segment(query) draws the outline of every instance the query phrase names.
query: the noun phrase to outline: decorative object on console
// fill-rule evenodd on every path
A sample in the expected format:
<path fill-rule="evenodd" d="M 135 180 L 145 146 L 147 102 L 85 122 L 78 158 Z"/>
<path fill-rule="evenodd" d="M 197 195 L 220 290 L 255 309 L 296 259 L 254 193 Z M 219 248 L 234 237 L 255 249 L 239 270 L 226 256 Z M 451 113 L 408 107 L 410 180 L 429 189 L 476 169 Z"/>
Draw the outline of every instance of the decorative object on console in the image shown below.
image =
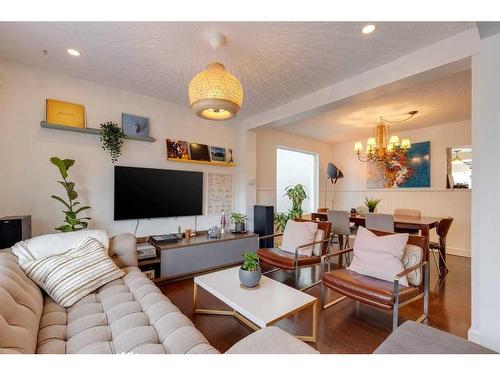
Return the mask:
<path fill-rule="evenodd" d="M 149 137 L 149 119 L 145 117 L 138 116 L 124 113 L 122 113 L 122 129 L 124 134 L 127 135 L 138 136 Z"/>
<path fill-rule="evenodd" d="M 46 122 L 52 124 L 70 127 L 81 128 L 85 128 L 85 106 L 78 104 L 70 103 L 52 99 L 46 99 Z"/>
<path fill-rule="evenodd" d="M 398 136 L 395 135 L 391 136 L 390 133 L 389 124 L 394 123 L 402 123 L 414 117 L 419 111 L 410 111 L 406 119 L 395 121 L 390 121 L 381 117 L 374 127 L 373 132 L 373 137 L 367 140 L 366 151 L 364 158 L 361 154 L 363 147 L 362 142 L 355 142 L 354 150 L 359 160 L 363 162 L 387 162 L 396 158 L 401 158 L 411 147 L 410 139 L 404 139 L 400 141 Z"/>
<path fill-rule="evenodd" d="M 233 149 L 232 148 L 228 148 L 229 155 L 228 158 L 228 163 L 234 163 L 233 153 Z"/>
<path fill-rule="evenodd" d="M 179 159 L 190 160 L 189 151 L 189 145 L 186 141 L 170 139 L 166 139 L 167 151 L 167 159 Z"/>
<path fill-rule="evenodd" d="M 191 160 L 206 161 L 210 161 L 210 156 L 208 146 L 204 144 L 192 143 L 189 144 L 189 145 Z"/>
<path fill-rule="evenodd" d="M 297 185 L 286 187 L 284 196 L 287 196 L 292 202 L 292 208 L 286 213 L 276 213 L 274 217 L 274 221 L 276 225 L 276 230 L 280 231 L 284 230 L 287 222 L 291 219 L 296 219 L 301 218 L 303 214 L 302 205 L 303 201 L 308 198 L 307 194 L 302 184 L 297 184 Z"/>
<path fill-rule="evenodd" d="M 379 199 L 369 198 L 365 196 L 365 204 L 368 209 L 368 211 L 372 213 L 376 211 L 375 210 L 377 206 L 381 201 L 383 199 Z M 352 210 L 351 211 L 352 213 Z"/>
<path fill-rule="evenodd" d="M 0 218 L 0 249 L 4 249 L 12 246 L 17 242 L 31 238 L 31 215 L 24 215 L 22 216 L 8 216 Z"/>
<path fill-rule="evenodd" d="M 220 121 L 227 120 L 236 116 L 241 107 L 243 100 L 243 92 L 242 85 L 236 77 L 226 71 L 224 65 L 218 62 L 213 62 L 207 65 L 207 69 L 197 74 L 190 82 L 188 88 L 189 101 L 192 109 L 196 115 L 205 119 Z M 209 44 L 216 50 L 224 45 L 226 40 L 223 34 L 214 31 L 209 37 Z"/>
<path fill-rule="evenodd" d="M 102 146 L 103 150 L 108 150 L 110 154 L 112 163 L 116 162 L 121 154 L 122 147 L 123 143 L 123 139 L 125 135 L 122 130 L 119 128 L 118 124 L 109 121 L 100 125 L 100 139 Z"/>
<path fill-rule="evenodd" d="M 226 149 L 221 147 L 214 146 L 210 146 L 210 151 L 211 161 L 226 162 Z"/>
<path fill-rule="evenodd" d="M 231 222 L 235 224 L 235 228 L 233 233 L 245 233 L 246 231 L 245 224 L 247 219 L 247 215 L 235 212 L 232 212 L 230 217 L 231 221 Z"/>
<path fill-rule="evenodd" d="M 63 232 L 75 231 L 87 228 L 88 224 L 87 221 L 92 219 L 89 217 L 78 218 L 77 215 L 83 211 L 91 208 L 88 206 L 83 206 L 77 207 L 82 203 L 75 201 L 79 194 L 75 190 L 75 183 L 65 180 L 68 176 L 68 170 L 75 162 L 74 160 L 66 159 L 62 160 L 57 157 L 51 157 L 50 159 L 51 163 L 57 166 L 64 181 L 57 181 L 65 188 L 68 198 L 68 202 L 56 195 L 50 196 L 64 205 L 67 210 L 64 210 L 66 223 L 54 229 Z"/>
<path fill-rule="evenodd" d="M 222 236 L 221 232 L 217 226 L 215 225 L 211 227 L 210 227 L 207 232 L 207 237 L 210 238 L 221 238 Z"/>
<path fill-rule="evenodd" d="M 240 268 L 239 273 L 239 278 L 242 285 L 248 288 L 252 288 L 256 287 L 259 283 L 261 279 L 262 274 L 259 261 L 259 258 L 256 252 L 245 252 L 243 254 L 244 262 Z"/>
<path fill-rule="evenodd" d="M 426 141 L 413 144 L 411 148 L 404 153 L 387 160 L 367 164 L 367 187 L 371 189 L 374 188 L 401 188 L 430 187 L 430 142 Z"/>
<path fill-rule="evenodd" d="M 344 176 L 341 170 L 331 163 L 328 163 L 325 182 L 325 192 L 324 207 L 326 208 L 327 197 L 328 187 L 328 179 L 333 185 L 333 190 L 334 188 L 336 183 L 339 178 L 343 178 Z M 332 210 L 333 208 L 333 191 L 332 192 Z"/>

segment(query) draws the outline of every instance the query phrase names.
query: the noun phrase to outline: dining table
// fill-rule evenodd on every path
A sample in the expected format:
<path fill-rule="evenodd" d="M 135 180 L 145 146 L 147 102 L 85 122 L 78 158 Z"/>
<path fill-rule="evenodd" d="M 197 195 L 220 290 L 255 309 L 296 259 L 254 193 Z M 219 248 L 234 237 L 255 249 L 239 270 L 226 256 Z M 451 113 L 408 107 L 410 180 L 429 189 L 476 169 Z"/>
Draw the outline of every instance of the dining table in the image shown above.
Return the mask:
<path fill-rule="evenodd" d="M 430 233 L 431 229 L 436 228 L 440 218 L 438 217 L 427 217 L 429 216 L 414 217 L 399 215 L 394 215 L 394 223 L 395 229 L 403 229 L 418 230 L 422 236 L 427 237 L 427 244 L 429 244 L 430 238 Z M 363 214 L 355 213 L 350 215 L 350 222 L 363 226 L 365 225 L 365 218 Z M 311 220 L 327 221 L 328 219 L 326 212 L 311 212 Z M 442 257 L 439 257 L 439 267 L 441 271 L 445 273 L 445 263 L 446 255 L 444 251 L 441 252 Z"/>

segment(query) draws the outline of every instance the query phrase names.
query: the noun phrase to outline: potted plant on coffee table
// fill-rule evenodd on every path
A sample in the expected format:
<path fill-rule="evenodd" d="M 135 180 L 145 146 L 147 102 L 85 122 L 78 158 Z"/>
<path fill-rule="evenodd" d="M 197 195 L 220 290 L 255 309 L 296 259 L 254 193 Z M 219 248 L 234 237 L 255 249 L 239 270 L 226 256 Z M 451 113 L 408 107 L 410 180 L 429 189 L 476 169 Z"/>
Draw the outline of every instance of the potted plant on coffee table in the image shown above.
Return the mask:
<path fill-rule="evenodd" d="M 235 227 L 234 232 L 237 233 L 242 233 L 246 232 L 245 223 L 247 219 L 247 215 L 244 215 L 240 213 L 234 212 L 230 215 L 231 222 L 235 224 Z"/>
<path fill-rule="evenodd" d="M 243 254 L 244 262 L 240 268 L 239 273 L 239 278 L 242 285 L 249 288 L 255 288 L 259 283 L 262 275 L 258 255 L 254 252 L 246 252 Z"/>

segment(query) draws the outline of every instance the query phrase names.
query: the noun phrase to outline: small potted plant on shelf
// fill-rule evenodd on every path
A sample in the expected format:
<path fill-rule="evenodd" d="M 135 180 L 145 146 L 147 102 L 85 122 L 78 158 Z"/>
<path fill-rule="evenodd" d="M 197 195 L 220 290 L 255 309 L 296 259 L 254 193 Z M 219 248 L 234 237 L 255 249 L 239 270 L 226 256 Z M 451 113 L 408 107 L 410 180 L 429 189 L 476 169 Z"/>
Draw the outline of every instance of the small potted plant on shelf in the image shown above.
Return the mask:
<path fill-rule="evenodd" d="M 371 213 L 375 212 L 375 209 L 382 199 L 379 199 L 369 198 L 365 196 L 365 204 L 367 207 L 369 212 Z"/>
<path fill-rule="evenodd" d="M 239 271 L 239 278 L 242 285 L 246 287 L 251 288 L 256 287 L 259 283 L 262 275 L 258 255 L 254 252 L 246 252 L 243 254 L 244 262 Z"/>
<path fill-rule="evenodd" d="M 247 219 L 247 215 L 244 215 L 240 213 L 234 212 L 230 215 L 231 222 L 235 224 L 235 227 L 234 232 L 237 233 L 242 233 L 246 231 L 245 224 L 245 223 Z"/>

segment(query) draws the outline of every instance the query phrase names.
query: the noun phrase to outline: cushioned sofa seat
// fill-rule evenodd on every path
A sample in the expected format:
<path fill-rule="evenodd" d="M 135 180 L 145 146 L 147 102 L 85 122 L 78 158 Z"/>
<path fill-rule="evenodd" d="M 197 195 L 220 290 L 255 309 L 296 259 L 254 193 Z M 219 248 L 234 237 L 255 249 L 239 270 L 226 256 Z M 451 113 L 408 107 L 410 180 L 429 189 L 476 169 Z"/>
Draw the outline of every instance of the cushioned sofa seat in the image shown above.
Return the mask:
<path fill-rule="evenodd" d="M 192 324 L 190 320 L 182 314 L 137 267 L 123 268 L 126 273 L 124 277 L 107 284 L 67 309 L 56 304 L 50 297 L 46 297 L 41 319 L 36 353 L 66 353 L 70 354 L 91 353 L 218 353 Z"/>

